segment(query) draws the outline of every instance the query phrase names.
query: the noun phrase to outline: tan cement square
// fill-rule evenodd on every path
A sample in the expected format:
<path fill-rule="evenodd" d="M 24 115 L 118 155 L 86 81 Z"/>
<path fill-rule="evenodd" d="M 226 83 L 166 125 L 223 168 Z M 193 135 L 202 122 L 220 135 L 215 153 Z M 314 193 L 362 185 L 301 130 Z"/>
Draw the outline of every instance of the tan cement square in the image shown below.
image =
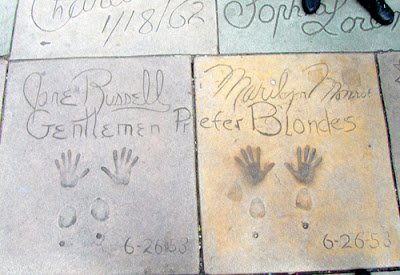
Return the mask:
<path fill-rule="evenodd" d="M 4 89 L 6 77 L 7 63 L 7 61 L 0 59 L 0 123 L 1 121 L 2 107 L 3 103 L 4 93 Z"/>
<path fill-rule="evenodd" d="M 78 59 L 43 61 L 10 62 L 0 156 L 0 208 L 4 210 L 0 222 L 0 273 L 39 274 L 69 273 L 90 274 L 188 274 L 197 274 L 199 269 L 198 232 L 192 111 L 191 57 L 175 57 L 108 59 Z"/>
<path fill-rule="evenodd" d="M 379 91 L 374 56 L 370 54 L 323 54 L 317 55 L 287 55 L 200 57 L 195 59 L 196 100 L 198 139 L 198 155 L 205 270 L 209 273 L 250 273 L 308 271 L 400 266 L 400 226 L 387 142 L 387 135 Z"/>
<path fill-rule="evenodd" d="M 395 173 L 398 185 L 400 178 L 400 52 L 393 52 L 391 53 L 379 54 L 378 57 L 380 71 L 380 75 L 382 91 L 385 104 L 391 143 L 391 149 Z"/>
<path fill-rule="evenodd" d="M 66 0 L 61 1 L 41 0 L 28 0 L 19 2 L 11 59 L 33 59 L 40 58 L 73 57 L 128 56 L 178 54 L 217 54 L 217 30 L 215 1 L 203 0 L 138 0 L 90 0 L 86 1 Z"/>

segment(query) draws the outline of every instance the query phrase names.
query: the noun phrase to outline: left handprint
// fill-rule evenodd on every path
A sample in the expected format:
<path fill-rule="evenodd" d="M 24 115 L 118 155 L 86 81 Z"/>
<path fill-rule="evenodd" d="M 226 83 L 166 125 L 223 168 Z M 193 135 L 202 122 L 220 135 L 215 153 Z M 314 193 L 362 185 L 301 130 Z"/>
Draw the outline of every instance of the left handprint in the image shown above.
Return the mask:
<path fill-rule="evenodd" d="M 60 183 L 62 187 L 67 188 L 72 188 L 76 186 L 78 184 L 79 180 L 86 176 L 89 172 L 90 170 L 91 169 L 87 168 L 82 172 L 80 176 L 77 175 L 76 170 L 78 166 L 80 158 L 80 153 L 77 154 L 75 160 L 74 164 L 72 166 L 72 154 L 71 150 L 68 150 L 67 155 L 67 160 L 64 151 L 61 155 L 61 165 L 58 159 L 55 160 L 55 164 L 60 174 Z"/>
<path fill-rule="evenodd" d="M 246 180 L 254 186 L 262 182 L 270 170 L 274 167 L 275 163 L 265 164 L 263 170 L 261 167 L 261 162 L 260 158 L 261 152 L 260 146 L 256 148 L 256 158 L 255 158 L 251 147 L 247 145 L 247 151 L 241 148 L 241 152 L 244 162 L 240 157 L 235 157 L 236 162 L 240 165 L 244 173 Z"/>

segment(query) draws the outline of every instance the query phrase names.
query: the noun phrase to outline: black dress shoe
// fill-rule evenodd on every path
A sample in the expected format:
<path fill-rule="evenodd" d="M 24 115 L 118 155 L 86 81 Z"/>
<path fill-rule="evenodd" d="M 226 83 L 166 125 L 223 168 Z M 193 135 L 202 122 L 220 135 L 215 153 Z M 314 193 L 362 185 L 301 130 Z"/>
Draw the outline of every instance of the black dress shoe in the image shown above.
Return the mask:
<path fill-rule="evenodd" d="M 364 269 L 359 269 L 355 271 L 355 275 L 370 275 L 372 274 L 368 271 Z"/>
<path fill-rule="evenodd" d="M 394 19 L 394 13 L 392 9 L 386 4 L 384 0 L 360 0 L 360 3 L 368 10 L 371 15 L 371 17 L 375 19 L 378 22 L 383 25 L 388 25 L 392 23 Z"/>
<path fill-rule="evenodd" d="M 306 14 L 312 14 L 316 12 L 320 5 L 320 0 L 302 0 L 302 5 L 304 10 Z"/>

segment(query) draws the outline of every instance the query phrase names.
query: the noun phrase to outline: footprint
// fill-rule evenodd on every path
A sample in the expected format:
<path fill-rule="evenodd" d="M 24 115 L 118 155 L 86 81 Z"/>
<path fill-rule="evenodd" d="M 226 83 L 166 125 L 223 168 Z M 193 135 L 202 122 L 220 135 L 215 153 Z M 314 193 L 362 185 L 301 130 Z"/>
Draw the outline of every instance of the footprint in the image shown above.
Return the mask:
<path fill-rule="evenodd" d="M 77 220 L 76 210 L 74 207 L 67 205 L 68 206 L 64 206 L 59 212 L 58 219 L 58 226 L 61 228 L 68 228 L 75 224 Z"/>
<path fill-rule="evenodd" d="M 312 210 L 313 204 L 312 196 L 311 195 L 311 191 L 310 191 L 306 188 L 302 188 L 298 193 L 296 199 L 296 207 L 303 210 L 308 211 Z"/>
<path fill-rule="evenodd" d="M 105 221 L 109 218 L 110 210 L 108 204 L 103 200 L 99 198 L 98 198 L 92 203 L 91 208 L 91 214 L 97 221 L 101 221 L 101 222 Z"/>
<path fill-rule="evenodd" d="M 242 200 L 243 194 L 242 190 L 239 184 L 235 183 L 231 188 L 228 193 L 227 196 L 231 201 L 238 202 Z"/>
<path fill-rule="evenodd" d="M 264 203 L 263 202 L 260 198 L 256 198 L 251 201 L 250 209 L 249 211 L 252 217 L 255 218 L 260 218 L 264 217 L 266 212 Z"/>

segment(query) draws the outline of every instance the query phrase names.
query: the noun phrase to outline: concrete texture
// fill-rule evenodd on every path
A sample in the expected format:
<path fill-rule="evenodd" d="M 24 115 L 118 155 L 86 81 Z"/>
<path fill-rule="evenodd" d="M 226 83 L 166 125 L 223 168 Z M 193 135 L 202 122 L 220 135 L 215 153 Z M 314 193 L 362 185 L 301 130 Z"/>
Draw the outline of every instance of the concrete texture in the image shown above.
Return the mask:
<path fill-rule="evenodd" d="M 400 227 L 383 113 L 373 54 L 330 54 L 308 55 L 290 55 L 202 57 L 195 58 L 195 71 L 198 142 L 198 160 L 205 271 L 212 274 L 283 272 L 330 270 L 398 266 L 400 262 Z"/>
<path fill-rule="evenodd" d="M 217 54 L 217 36 L 215 6 L 215 1 L 175 0 L 135 1 L 64 1 L 26 0 L 20 2 L 17 17 L 11 59 L 21 59 L 67 57 L 120 56 L 155 55 L 162 54 Z"/>
<path fill-rule="evenodd" d="M 4 89 L 6 77 L 7 63 L 5 60 L 0 59 L 0 122 L 1 120 L 2 109 L 4 94 Z"/>
<path fill-rule="evenodd" d="M 190 57 L 172 57 L 116 59 L 72 59 L 66 60 L 11 62 L 7 87 L 2 138 L 0 149 L 1 184 L 0 205 L 3 212 L 0 224 L 0 273 L 86 273 L 184 274 L 197 273 L 199 266 L 197 213 L 192 115 L 192 95 Z"/>
<path fill-rule="evenodd" d="M 378 55 L 382 91 L 386 109 L 386 113 L 390 135 L 391 146 L 391 150 L 397 183 L 400 181 L 400 170 L 400 53 L 387 53 Z"/>
<path fill-rule="evenodd" d="M 384 27 L 371 19 L 369 13 L 355 0 L 347 0 L 323 1 L 316 14 L 306 16 L 302 9 L 300 0 L 275 0 L 267 1 L 241 0 L 237 1 L 229 0 L 218 0 L 218 14 L 220 53 L 224 54 L 243 53 L 274 53 L 297 52 L 315 52 L 370 51 L 400 49 L 400 1 L 386 0 L 395 12 L 395 20 L 392 25 Z"/>
<path fill-rule="evenodd" d="M 14 18 L 16 10 L 17 4 L 17 0 L 4 0 L 0 2 L 0 56 L 4 56 L 9 54 L 10 50 L 12 34 L 14 23 Z"/>

